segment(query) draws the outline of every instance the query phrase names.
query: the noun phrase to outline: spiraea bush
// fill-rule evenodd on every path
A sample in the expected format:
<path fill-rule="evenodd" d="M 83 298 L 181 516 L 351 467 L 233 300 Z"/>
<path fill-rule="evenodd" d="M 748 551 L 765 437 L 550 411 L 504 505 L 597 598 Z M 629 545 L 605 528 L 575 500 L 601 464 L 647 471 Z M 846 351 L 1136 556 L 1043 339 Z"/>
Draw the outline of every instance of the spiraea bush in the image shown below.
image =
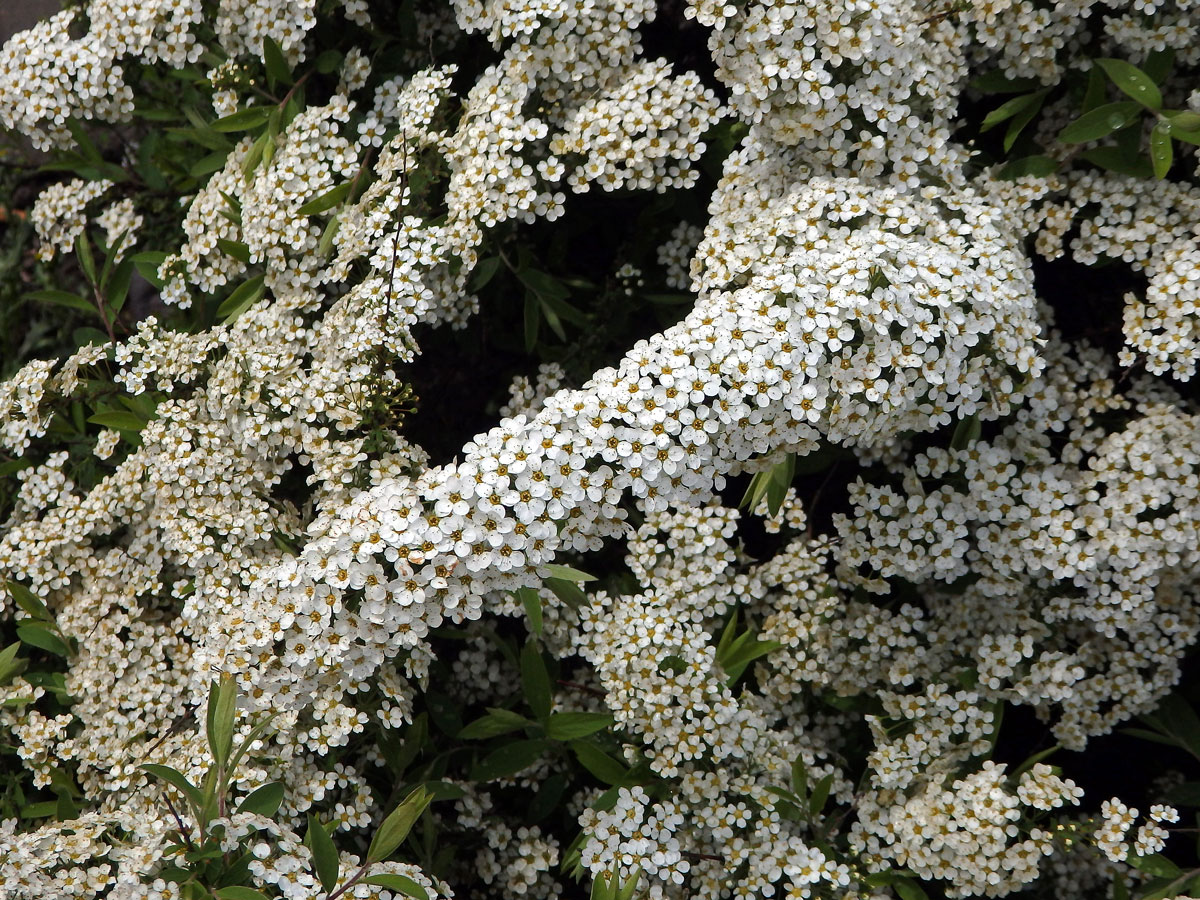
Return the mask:
<path fill-rule="evenodd" d="M 1200 354 L 1200 11 L 1188 0 L 1060 4 L 1033 0 L 398 0 L 77 0 L 0 51 L 0 603 L 0 898 L 624 898 L 1168 898 L 1200 893 L 1189 807 L 1200 807 L 1200 735 L 1193 649 L 1200 634 L 1200 412 L 1192 380 Z"/>

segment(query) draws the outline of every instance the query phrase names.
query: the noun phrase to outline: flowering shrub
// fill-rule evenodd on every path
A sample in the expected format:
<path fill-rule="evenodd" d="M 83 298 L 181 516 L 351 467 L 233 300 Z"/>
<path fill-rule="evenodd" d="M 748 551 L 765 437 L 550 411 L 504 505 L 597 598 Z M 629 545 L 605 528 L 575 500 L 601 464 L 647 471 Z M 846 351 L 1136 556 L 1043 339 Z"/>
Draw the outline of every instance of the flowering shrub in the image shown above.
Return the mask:
<path fill-rule="evenodd" d="M 81 0 L 0 49 L 0 117 L 12 140 L 2 170 L 0 478 L 0 896 L 19 898 L 523 897 L 674 898 L 1171 897 L 1200 892 L 1200 864 L 1170 836 L 1184 806 L 1200 806 L 1200 725 L 1185 676 L 1200 627 L 1200 420 L 1192 381 L 1200 351 L 1198 27 L 1189 3 L 1088 4 L 662 0 L 252 0 Z M 1152 765 L 1105 766 L 1119 729 L 1157 741 L 1173 774 L 1151 785 Z"/>

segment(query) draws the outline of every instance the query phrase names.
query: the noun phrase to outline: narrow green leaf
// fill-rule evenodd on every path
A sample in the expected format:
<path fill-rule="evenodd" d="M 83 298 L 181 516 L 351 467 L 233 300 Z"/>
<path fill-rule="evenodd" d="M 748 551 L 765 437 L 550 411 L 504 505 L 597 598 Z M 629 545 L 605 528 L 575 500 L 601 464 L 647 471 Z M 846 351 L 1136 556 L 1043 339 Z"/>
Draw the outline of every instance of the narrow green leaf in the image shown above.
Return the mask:
<path fill-rule="evenodd" d="M 340 226 L 340 217 L 334 214 L 328 221 L 319 241 L 317 251 L 321 257 L 327 257 L 332 248 Z"/>
<path fill-rule="evenodd" d="M 812 793 L 809 799 L 809 812 L 814 818 L 820 814 L 824 808 L 828 799 L 833 780 L 833 774 L 831 773 L 821 778 L 812 789 Z"/>
<path fill-rule="evenodd" d="M 267 122 L 274 107 L 261 106 L 243 109 L 217 120 L 210 125 L 212 129 L 221 133 L 230 133 L 244 131 L 259 127 Z"/>
<path fill-rule="evenodd" d="M 352 185 L 350 181 L 333 188 L 329 191 L 309 201 L 297 210 L 298 215 L 308 216 L 329 210 L 341 203 L 349 194 Z"/>
<path fill-rule="evenodd" d="M 305 838 L 305 842 L 311 853 L 314 872 L 323 889 L 329 894 L 337 884 L 340 870 L 340 861 L 336 847 L 320 821 L 310 813 L 308 817 L 308 826 Z"/>
<path fill-rule="evenodd" d="M 213 681 L 210 686 L 207 710 L 207 732 L 208 742 L 218 767 L 224 768 L 232 748 L 233 733 L 237 707 L 237 683 L 230 674 L 222 674 L 221 678 Z"/>
<path fill-rule="evenodd" d="M 1142 856 L 1131 853 L 1127 858 L 1126 862 L 1134 868 L 1153 876 L 1174 878 L 1183 873 L 1179 866 L 1160 853 L 1156 853 Z"/>
<path fill-rule="evenodd" d="M 18 640 L 4 648 L 0 653 L 0 685 L 5 685 L 16 675 L 25 669 L 28 661 L 17 657 L 21 644 Z"/>
<path fill-rule="evenodd" d="M 429 896 L 425 888 L 420 884 L 407 876 L 391 873 L 381 873 L 363 878 L 360 883 L 377 886 L 420 900 L 429 900 Z"/>
<path fill-rule="evenodd" d="M 284 785 L 280 782 L 272 782 L 261 786 L 245 797 L 237 807 L 237 812 L 251 813 L 269 818 L 274 816 L 278 811 L 284 798 Z"/>
<path fill-rule="evenodd" d="M 54 619 L 43 601 L 32 592 L 29 588 L 14 580 L 6 579 L 3 583 L 5 588 L 14 601 L 25 614 L 34 619 L 46 622 L 53 623 Z"/>
<path fill-rule="evenodd" d="M 769 470 L 764 472 L 758 472 L 753 477 L 739 504 L 739 508 L 754 510 L 762 497 L 766 492 L 771 482 L 771 473 Z"/>
<path fill-rule="evenodd" d="M 977 414 L 972 414 L 958 421 L 950 443 L 950 449 L 958 451 L 965 450 L 973 443 L 979 439 L 981 432 L 981 423 Z"/>
<path fill-rule="evenodd" d="M 1040 113 L 1047 91 L 1038 92 L 1032 96 L 1036 98 L 1035 102 L 1020 110 L 1011 120 L 1003 141 L 1003 148 L 1006 154 L 1011 150 L 1017 139 L 1026 126 Z"/>
<path fill-rule="evenodd" d="M 529 739 L 515 741 L 504 745 L 493 751 L 472 768 L 469 776 L 472 781 L 487 782 L 519 773 L 535 763 L 545 752 L 549 745 L 544 739 Z"/>
<path fill-rule="evenodd" d="M 523 316 L 525 348 L 526 352 L 532 352 L 537 343 L 541 319 L 541 306 L 533 292 L 525 292 Z"/>
<path fill-rule="evenodd" d="M 217 245 L 220 250 L 229 256 L 245 264 L 249 263 L 251 258 L 250 249 L 247 244 L 239 241 L 235 241 L 223 238 L 217 238 Z"/>
<path fill-rule="evenodd" d="M 1153 78 L 1135 66 L 1123 60 L 1108 58 L 1100 58 L 1093 61 L 1101 67 L 1117 87 L 1142 105 L 1154 110 L 1160 109 L 1162 105 L 1162 95 Z"/>
<path fill-rule="evenodd" d="M 547 572 L 546 578 L 557 578 L 573 582 L 585 582 L 598 580 L 596 576 L 587 573 L 569 566 L 554 564 L 544 564 L 538 568 Z"/>
<path fill-rule="evenodd" d="M 1176 129 L 1186 131 L 1196 131 L 1200 130 L 1200 113 L 1184 110 L 1173 110 L 1169 111 L 1163 111 L 1162 115 L 1167 119 L 1170 124 L 1172 134 Z"/>
<path fill-rule="evenodd" d="M 981 131 L 986 131 L 998 124 L 1014 117 L 1030 108 L 1036 109 L 1048 91 L 1048 88 L 1031 93 L 1016 97 L 1007 101 L 986 116 L 981 126 Z"/>
<path fill-rule="evenodd" d="M 890 884 L 898 896 L 902 900 L 929 900 L 927 893 L 913 880 L 906 878 L 898 878 Z"/>
<path fill-rule="evenodd" d="M 1165 127 L 1161 123 L 1152 130 L 1150 137 L 1150 154 L 1155 178 L 1161 180 L 1166 177 L 1171 167 L 1173 159 L 1173 150 L 1169 124 Z"/>
<path fill-rule="evenodd" d="M 968 86 L 972 89 L 987 94 L 996 93 L 1000 94 L 1025 92 L 1035 89 L 1038 83 L 1034 78 L 1010 79 L 998 68 L 972 79 Z"/>
<path fill-rule="evenodd" d="M 559 578 L 546 578 L 543 583 L 554 593 L 556 597 L 573 610 L 578 610 L 587 605 L 587 597 L 575 582 Z"/>
<path fill-rule="evenodd" d="M 158 764 L 142 764 L 140 768 L 155 777 L 179 790 L 193 805 L 198 807 L 201 803 L 201 795 L 199 789 L 192 785 L 184 775 L 172 767 Z"/>
<path fill-rule="evenodd" d="M 263 56 L 270 89 L 274 89 L 276 84 L 290 86 L 293 82 L 291 71 L 284 54 L 278 43 L 270 37 L 266 36 L 263 41 Z"/>
<path fill-rule="evenodd" d="M 567 741 L 588 736 L 613 725 L 615 720 L 612 715 L 605 713 L 573 712 L 553 713 L 546 722 L 546 733 L 552 740 Z"/>
<path fill-rule="evenodd" d="M 134 263 L 129 259 L 124 259 L 116 266 L 104 292 L 110 316 L 114 317 L 119 314 L 125 303 L 131 285 L 134 268 Z"/>
<path fill-rule="evenodd" d="M 407 796 L 393 812 L 388 815 L 374 836 L 367 851 L 366 862 L 371 863 L 384 861 L 398 848 L 408 835 L 413 826 L 432 801 L 432 796 L 423 787 L 418 787 Z"/>
<path fill-rule="evenodd" d="M 71 655 L 69 647 L 61 637 L 49 630 L 37 625 L 21 625 L 16 628 L 17 637 L 23 644 L 41 649 L 53 654 L 66 658 Z"/>
<path fill-rule="evenodd" d="M 147 422 L 133 413 L 116 410 L 97 412 L 88 418 L 89 422 L 107 428 L 111 428 L 123 431 L 140 432 Z"/>
<path fill-rule="evenodd" d="M 80 262 L 81 267 L 90 282 L 95 284 L 97 275 L 94 255 L 86 231 L 82 231 L 78 236 L 75 243 L 75 250 Z"/>
<path fill-rule="evenodd" d="M 489 257 L 478 260 L 474 268 L 468 288 L 469 293 L 477 292 L 487 285 L 494 277 L 501 268 L 501 260 L 497 257 Z"/>
<path fill-rule="evenodd" d="M 192 178 L 200 178 L 223 168 L 228 160 L 228 152 L 224 150 L 215 150 L 199 160 L 189 168 L 188 173 Z"/>
<path fill-rule="evenodd" d="M 529 620 L 531 629 L 534 634 L 540 636 L 543 631 L 543 614 L 541 597 L 537 591 L 531 588 L 525 587 L 517 590 L 515 594 L 522 604 Z"/>
<path fill-rule="evenodd" d="M 520 666 L 523 691 L 527 701 L 539 720 L 544 720 L 549 716 L 552 703 L 552 690 L 549 676 L 540 651 L 534 642 L 530 641 L 523 647 L 520 657 Z"/>
<path fill-rule="evenodd" d="M 96 314 L 97 309 L 95 304 L 83 298 L 65 291 L 48 289 L 33 292 L 26 294 L 24 300 L 35 301 L 50 303 Z"/>
<path fill-rule="evenodd" d="M 627 766 L 615 759 L 591 742 L 581 741 L 572 741 L 570 746 L 580 764 L 590 773 L 603 783 L 615 786 L 624 783 L 630 774 Z"/>
<path fill-rule="evenodd" d="M 525 717 L 510 710 L 492 707 L 488 709 L 488 714 L 472 722 L 463 728 L 456 736 L 460 739 L 467 740 L 484 739 L 519 730 L 535 723 Z"/>
<path fill-rule="evenodd" d="M 792 765 L 791 776 L 792 789 L 796 796 L 803 799 L 808 796 L 808 771 L 802 754 L 798 754 Z"/>
<path fill-rule="evenodd" d="M 1130 101 L 1121 101 L 1100 106 L 1084 114 L 1068 125 L 1059 134 L 1059 140 L 1068 144 L 1082 143 L 1099 139 L 1130 124 L 1142 113 L 1138 104 Z"/>
<path fill-rule="evenodd" d="M 997 176 L 1005 180 L 1013 180 L 1026 176 L 1047 177 L 1057 171 L 1059 163 L 1053 159 L 1044 155 L 1033 155 L 1012 160 L 1007 163 L 998 171 Z"/>
<path fill-rule="evenodd" d="M 265 275 L 257 275 L 244 282 L 225 299 L 217 309 L 216 316 L 226 322 L 232 321 L 262 297 L 265 291 Z"/>
<path fill-rule="evenodd" d="M 1081 153 L 1079 157 L 1107 171 L 1142 178 L 1152 178 L 1154 173 L 1152 164 L 1145 158 L 1141 156 L 1129 156 L 1117 147 L 1099 147 Z"/>

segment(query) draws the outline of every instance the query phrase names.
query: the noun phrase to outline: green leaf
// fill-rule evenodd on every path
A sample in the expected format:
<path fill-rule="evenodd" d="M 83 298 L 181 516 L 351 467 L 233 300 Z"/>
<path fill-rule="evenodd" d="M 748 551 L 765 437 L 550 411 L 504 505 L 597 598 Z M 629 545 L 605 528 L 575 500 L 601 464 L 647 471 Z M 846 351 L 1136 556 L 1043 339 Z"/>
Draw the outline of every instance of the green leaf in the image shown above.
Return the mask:
<path fill-rule="evenodd" d="M 1010 774 L 1009 778 L 1016 778 L 1025 772 L 1031 769 L 1035 765 L 1056 752 L 1061 749 L 1061 745 L 1055 743 L 1055 745 L 1032 754 Z"/>
<path fill-rule="evenodd" d="M 588 601 L 586 596 L 575 582 L 559 578 L 546 578 L 543 583 L 554 593 L 556 597 L 573 610 L 578 610 L 587 605 Z"/>
<path fill-rule="evenodd" d="M 573 582 L 585 582 L 598 580 L 596 576 L 587 573 L 569 566 L 554 564 L 544 564 L 538 568 L 550 574 L 543 576 L 544 578 L 557 578 Z"/>
<path fill-rule="evenodd" d="M 971 444 L 979 439 L 981 432 L 981 424 L 977 414 L 972 414 L 960 420 L 957 424 L 950 443 L 950 449 L 958 451 L 964 450 Z"/>
<path fill-rule="evenodd" d="M 387 816 L 372 839 L 366 855 L 367 863 L 381 862 L 387 859 L 407 837 L 413 826 L 432 801 L 432 795 L 422 787 L 418 787 L 409 794 L 392 813 Z"/>
<path fill-rule="evenodd" d="M 253 888 L 239 885 L 235 885 L 226 887 L 215 889 L 215 896 L 221 900 L 269 900 L 265 894 Z"/>
<path fill-rule="evenodd" d="M 262 297 L 265 291 L 265 276 L 260 274 L 244 282 L 225 299 L 217 309 L 216 316 L 226 322 L 232 321 Z"/>
<path fill-rule="evenodd" d="M 82 268 L 89 281 L 94 284 L 96 280 L 96 268 L 94 255 L 86 231 L 82 231 L 78 236 L 75 242 L 75 250 Z"/>
<path fill-rule="evenodd" d="M 529 739 L 516 741 L 503 745 L 489 754 L 473 767 L 470 773 L 470 780 L 478 782 L 487 782 L 519 773 L 535 763 L 545 752 L 549 745 L 544 739 Z"/>
<path fill-rule="evenodd" d="M 770 471 L 766 492 L 769 512 L 773 516 L 777 515 L 786 496 L 786 492 L 791 485 L 795 472 L 796 458 L 795 454 L 787 454 L 784 460 L 774 465 Z"/>
<path fill-rule="evenodd" d="M 309 216 L 329 210 L 341 203 L 349 195 L 352 185 L 350 181 L 333 188 L 329 191 L 307 202 L 297 210 L 298 215 Z"/>
<path fill-rule="evenodd" d="M 121 311 L 127 298 L 132 279 L 134 264 L 131 260 L 126 259 L 117 264 L 104 292 L 107 303 L 111 316 L 115 317 Z"/>
<path fill-rule="evenodd" d="M 1036 79 L 1031 78 L 1011 79 L 1000 70 L 996 69 L 974 78 L 968 85 L 971 89 L 987 94 L 996 93 L 1019 93 L 1035 89 L 1038 83 Z"/>
<path fill-rule="evenodd" d="M 217 238 L 217 247 L 223 252 L 229 256 L 245 264 L 249 264 L 251 256 L 249 245 L 239 241 L 235 241 L 223 238 Z"/>
<path fill-rule="evenodd" d="M 1108 58 L 1100 58 L 1093 61 L 1101 67 L 1119 89 L 1147 108 L 1158 110 L 1162 105 L 1162 95 L 1153 78 L 1135 66 L 1123 60 Z"/>
<path fill-rule="evenodd" d="M 1171 111 L 1165 111 L 1161 114 L 1167 119 L 1170 124 L 1172 133 L 1177 129 L 1185 131 L 1196 131 L 1200 130 L 1200 113 L 1184 110 L 1175 110 Z"/>
<path fill-rule="evenodd" d="M 1141 156 L 1129 156 L 1118 147 L 1099 147 L 1079 154 L 1081 158 L 1107 171 L 1142 178 L 1152 178 L 1154 173 L 1153 167 L 1147 159 Z"/>
<path fill-rule="evenodd" d="M 359 883 L 377 886 L 420 900 L 429 900 L 429 896 L 425 888 L 420 884 L 407 876 L 391 873 L 382 873 L 364 878 Z"/>
<path fill-rule="evenodd" d="M 544 660 L 536 644 L 532 640 L 523 647 L 520 657 L 521 680 L 525 698 L 539 720 L 544 720 L 549 716 L 552 703 L 552 692 L 550 680 Z"/>
<path fill-rule="evenodd" d="M 210 125 L 212 129 L 221 133 L 230 133 L 250 130 L 266 123 L 270 117 L 273 107 L 262 106 L 243 109 L 217 120 Z"/>
<path fill-rule="evenodd" d="M 1084 114 L 1064 128 L 1059 134 L 1059 140 L 1068 144 L 1083 143 L 1101 138 L 1130 124 L 1142 113 L 1139 105 L 1130 101 L 1121 101 L 1100 106 Z"/>
<path fill-rule="evenodd" d="M 612 715 L 605 713 L 573 712 L 553 713 L 546 722 L 546 733 L 552 740 L 567 741 L 587 736 L 614 725 L 614 719 Z"/>
<path fill-rule="evenodd" d="M 192 178 L 200 178 L 223 168 L 228 160 L 228 151 L 222 150 L 215 150 L 199 160 L 189 168 L 188 173 Z"/>
<path fill-rule="evenodd" d="M 541 597 L 537 591 L 531 588 L 526 587 L 516 590 L 515 595 L 522 604 L 529 619 L 531 629 L 533 633 L 540 636 L 543 632 L 543 614 Z"/>
<path fill-rule="evenodd" d="M 928 896 L 924 890 L 914 881 L 907 878 L 897 878 L 891 885 L 895 892 L 901 900 L 928 900 Z"/>
<path fill-rule="evenodd" d="M 468 287 L 468 293 L 475 293 L 487 285 L 494 277 L 500 269 L 501 261 L 499 257 L 489 257 L 477 260 Z"/>
<path fill-rule="evenodd" d="M 332 248 L 340 226 L 340 217 L 334 214 L 328 221 L 318 243 L 317 253 L 322 257 L 326 257 Z"/>
<path fill-rule="evenodd" d="M 330 836 L 318 819 L 310 813 L 308 817 L 308 826 L 305 838 L 305 842 L 311 853 L 314 872 L 326 893 L 331 892 L 337 884 L 340 868 L 340 864 L 338 852 Z"/>
<path fill-rule="evenodd" d="M 488 714 L 474 721 L 463 728 L 457 735 L 458 739 L 469 740 L 484 739 L 519 730 L 535 723 L 525 717 L 510 710 L 492 707 L 488 709 Z"/>
<path fill-rule="evenodd" d="M 263 56 L 270 89 L 273 90 L 277 83 L 290 86 L 293 82 L 291 71 L 280 45 L 268 36 L 263 39 Z"/>
<path fill-rule="evenodd" d="M 7 578 L 4 582 L 6 590 L 22 611 L 31 618 L 53 624 L 54 618 L 42 600 L 35 595 L 30 589 L 18 582 Z"/>
<path fill-rule="evenodd" d="M 272 782 L 261 786 L 245 797 L 237 807 L 237 812 L 251 813 L 269 818 L 274 816 L 278 811 L 284 798 L 284 785 L 280 782 Z"/>
<path fill-rule="evenodd" d="M 537 344 L 541 318 L 541 305 L 533 292 L 526 292 L 524 300 L 524 309 L 523 314 L 525 351 L 531 353 Z"/>
<path fill-rule="evenodd" d="M 20 649 L 21 644 L 18 640 L 0 651 L 0 685 L 5 685 L 16 675 L 23 671 L 27 665 L 28 661 L 16 656 Z"/>
<path fill-rule="evenodd" d="M 23 644 L 41 649 L 53 654 L 66 658 L 70 656 L 71 652 L 65 641 L 58 635 L 47 629 L 37 625 L 21 625 L 16 628 L 17 637 Z"/>
<path fill-rule="evenodd" d="M 1182 783 L 1168 792 L 1168 798 L 1173 805 L 1195 807 L 1200 807 L 1200 782 L 1193 781 Z"/>
<path fill-rule="evenodd" d="M 829 773 L 822 778 L 814 786 L 809 801 L 809 809 L 810 815 L 814 818 L 820 814 L 824 808 L 829 796 L 833 780 L 833 774 Z"/>
<path fill-rule="evenodd" d="M 1047 91 L 1041 91 L 1033 96 L 1037 97 L 1035 102 L 1018 112 L 1011 120 L 1003 141 L 1003 148 L 1006 153 L 1010 151 L 1023 130 L 1041 110 Z"/>
<path fill-rule="evenodd" d="M 566 789 L 568 782 L 567 776 L 560 772 L 551 775 L 542 781 L 536 793 L 523 810 L 523 821 L 528 824 L 537 824 L 543 821 L 561 807 L 561 799 Z"/>
<path fill-rule="evenodd" d="M 155 251 L 147 251 L 132 255 L 130 258 L 137 270 L 149 283 L 158 288 L 162 287 L 164 283 L 158 276 L 158 269 L 169 256 L 165 252 Z"/>
<path fill-rule="evenodd" d="M 223 673 L 219 680 L 214 680 L 210 686 L 207 708 L 207 733 L 208 743 L 218 767 L 224 768 L 232 749 L 233 733 L 237 707 L 237 683 L 231 675 Z"/>
<path fill-rule="evenodd" d="M 1153 128 L 1150 137 L 1150 154 L 1155 178 L 1161 180 L 1165 178 L 1170 170 L 1173 159 L 1173 151 L 1169 125 L 1165 126 L 1161 123 Z"/>
<path fill-rule="evenodd" d="M 1032 108 L 1036 112 L 1049 89 L 1045 89 L 1016 97 L 1007 101 L 986 116 L 981 126 L 981 131 L 987 131 L 1002 122 L 1017 116 Z"/>
<path fill-rule="evenodd" d="M 267 144 L 270 140 L 269 133 L 264 132 L 255 141 L 243 162 L 242 169 L 243 179 L 248 180 L 253 172 L 258 168 L 264 157 Z"/>
<path fill-rule="evenodd" d="M 580 764 L 590 773 L 603 783 L 615 786 L 623 784 L 629 778 L 629 769 L 623 764 L 592 743 L 583 741 L 572 741 L 570 746 Z"/>
<path fill-rule="evenodd" d="M 798 754 L 792 765 L 791 776 L 792 789 L 798 798 L 805 798 L 808 793 L 808 771 L 802 754 Z"/>
<path fill-rule="evenodd" d="M 97 313 L 96 305 L 83 298 L 65 291 L 47 289 L 32 292 L 25 295 L 25 300 L 45 302 L 76 309 L 86 312 Z"/>
<path fill-rule="evenodd" d="M 1033 155 L 1012 160 L 1007 163 L 998 171 L 997 176 L 1005 180 L 1013 180 L 1026 176 L 1047 177 L 1057 171 L 1059 163 L 1050 157 L 1043 155 Z"/>
<path fill-rule="evenodd" d="M 194 806 L 199 807 L 202 801 L 201 793 L 184 775 L 177 770 L 169 766 L 157 764 L 142 764 L 140 768 L 155 777 L 180 791 Z"/>
<path fill-rule="evenodd" d="M 739 508 L 743 508 L 751 510 L 755 509 L 771 483 L 771 470 L 756 473 L 753 477 L 739 504 Z"/>
<path fill-rule="evenodd" d="M 1183 873 L 1179 866 L 1160 853 L 1141 856 L 1131 853 L 1125 861 L 1134 868 L 1153 876 L 1174 878 Z"/>
<path fill-rule="evenodd" d="M 133 413 L 117 410 L 109 410 L 95 413 L 88 418 L 88 422 L 107 428 L 111 428 L 123 431 L 139 432 L 144 428 L 146 421 Z"/>

